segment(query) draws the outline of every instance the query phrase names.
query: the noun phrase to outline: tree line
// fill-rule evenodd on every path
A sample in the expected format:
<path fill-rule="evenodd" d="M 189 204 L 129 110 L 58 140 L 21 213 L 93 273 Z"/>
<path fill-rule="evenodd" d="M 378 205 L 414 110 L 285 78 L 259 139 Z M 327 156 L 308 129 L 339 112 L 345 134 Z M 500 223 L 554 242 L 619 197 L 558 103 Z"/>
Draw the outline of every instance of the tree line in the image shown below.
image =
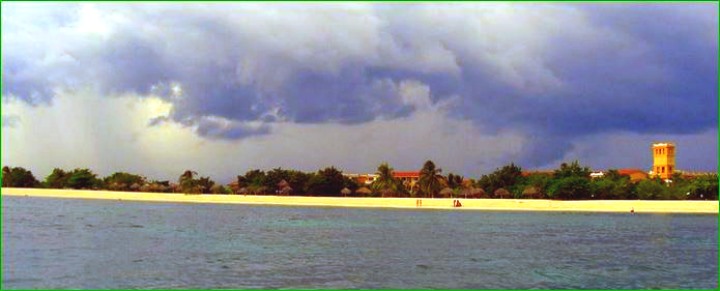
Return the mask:
<path fill-rule="evenodd" d="M 603 177 L 591 178 L 589 167 L 581 166 L 577 161 L 561 164 L 559 168 L 549 173 L 536 173 L 525 175 L 520 167 L 512 163 L 476 179 L 469 179 L 453 173 L 446 175 L 430 160 L 423 165 L 417 182 L 402 181 L 393 176 L 394 169 L 388 163 L 383 163 L 377 168 L 375 181 L 368 185 L 359 185 L 357 180 L 344 176 L 342 172 L 334 167 L 329 167 L 313 172 L 307 172 L 278 168 L 267 171 L 255 169 L 238 176 L 234 182 L 228 185 L 218 184 L 208 177 L 199 176 L 196 171 L 186 170 L 174 181 L 150 180 L 143 176 L 124 172 L 117 172 L 105 177 L 99 177 L 89 169 L 75 169 L 71 171 L 56 168 L 42 181 L 38 181 L 31 172 L 21 167 L 2 167 L 2 187 L 25 187 L 86 189 L 124 191 L 198 194 L 290 195 L 319 196 L 462 198 L 499 198 L 581 200 L 593 199 L 694 200 L 718 200 L 718 175 L 705 175 L 688 179 L 676 172 L 669 183 L 658 178 L 652 178 L 634 182 L 627 175 L 622 175 L 616 170 L 608 170 Z"/>

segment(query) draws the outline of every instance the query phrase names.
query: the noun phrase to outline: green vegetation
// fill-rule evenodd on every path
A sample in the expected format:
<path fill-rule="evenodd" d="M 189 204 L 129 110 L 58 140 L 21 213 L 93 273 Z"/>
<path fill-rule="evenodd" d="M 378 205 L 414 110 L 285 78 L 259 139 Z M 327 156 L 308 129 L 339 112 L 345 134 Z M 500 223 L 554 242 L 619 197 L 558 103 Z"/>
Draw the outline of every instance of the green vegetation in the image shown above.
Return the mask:
<path fill-rule="evenodd" d="M 608 170 L 602 177 L 590 178 L 590 169 L 577 162 L 563 163 L 553 172 L 524 173 L 521 167 L 512 163 L 480 177 L 478 180 L 468 179 L 453 173 L 443 176 L 442 171 L 431 161 L 426 161 L 421 169 L 417 183 L 403 181 L 393 176 L 394 170 L 388 163 L 380 163 L 376 173 L 378 177 L 370 186 L 363 187 L 334 167 L 328 167 L 311 173 L 294 170 L 276 168 L 267 172 L 257 169 L 247 171 L 244 175 L 238 175 L 236 180 L 228 185 L 219 184 L 207 177 L 201 177 L 193 170 L 186 170 L 178 178 L 177 182 L 148 180 L 145 176 L 124 172 L 117 172 L 101 179 L 89 169 L 75 169 L 71 171 L 56 168 L 40 183 L 31 172 L 21 167 L 2 167 L 2 187 L 36 187 L 66 189 L 99 189 L 117 191 L 131 191 L 200 194 L 288 195 L 327 196 L 410 197 L 515 198 L 534 199 L 584 200 L 589 199 L 607 200 L 620 199 L 667 200 L 718 200 L 718 175 L 686 176 L 676 173 L 669 182 L 658 179 L 645 179 L 633 182 L 629 176 L 622 175 L 616 170 Z"/>
<path fill-rule="evenodd" d="M 20 167 L 15 167 L 11 168 L 6 166 L 2 168 L 2 187 L 21 187 L 26 188 L 35 187 L 39 185 L 39 183 L 34 176 L 32 172 Z"/>
<path fill-rule="evenodd" d="M 424 163 L 423 167 L 420 172 L 420 176 L 418 182 L 418 190 L 417 196 L 422 197 L 433 197 L 446 185 L 445 178 L 441 175 L 442 169 L 436 169 L 435 164 L 429 160 Z"/>
<path fill-rule="evenodd" d="M 521 186 L 522 174 L 521 168 L 513 163 L 510 164 L 503 167 L 488 175 L 483 175 L 478 182 L 478 186 L 486 191 L 486 193 L 490 193 L 491 197 L 494 197 L 496 192 L 499 194 L 507 191 L 507 189 L 512 190 L 512 193 L 522 192 Z M 505 191 L 497 191 L 502 189 Z"/>
<path fill-rule="evenodd" d="M 378 168 L 376 173 L 378 177 L 375 182 L 372 183 L 372 189 L 374 194 L 378 194 L 382 197 L 403 196 L 407 191 L 405 186 L 400 180 L 395 178 L 392 173 L 393 173 L 394 169 L 387 164 L 389 163 L 382 163 Z"/>

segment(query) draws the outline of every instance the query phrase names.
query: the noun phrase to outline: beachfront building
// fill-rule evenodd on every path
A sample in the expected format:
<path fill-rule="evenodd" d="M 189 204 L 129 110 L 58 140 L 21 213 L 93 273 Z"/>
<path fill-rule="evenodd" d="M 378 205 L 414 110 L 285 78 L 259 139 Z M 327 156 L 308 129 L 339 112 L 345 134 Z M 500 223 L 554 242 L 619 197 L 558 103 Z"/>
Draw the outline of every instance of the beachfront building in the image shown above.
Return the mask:
<path fill-rule="evenodd" d="M 410 191 L 414 185 L 415 186 L 419 179 L 420 173 L 419 171 L 393 171 L 393 177 L 403 182 L 403 185 Z M 379 175 L 375 174 L 348 174 L 344 173 L 343 176 L 354 180 L 361 186 L 369 186 L 378 179 Z"/>
<path fill-rule="evenodd" d="M 644 171 L 640 169 L 619 169 L 618 172 L 621 175 L 629 177 L 631 182 L 635 183 L 640 181 L 643 180 L 648 179 L 648 174 Z"/>
<path fill-rule="evenodd" d="M 393 177 L 401 181 L 406 188 L 406 189 L 411 190 L 416 184 L 419 181 L 420 173 L 419 171 L 394 171 L 393 173 Z"/>
<path fill-rule="evenodd" d="M 649 174 L 653 177 L 658 177 L 662 179 L 667 180 L 671 178 L 673 173 L 676 169 L 675 164 L 675 144 L 668 142 L 659 142 L 657 143 L 653 143 L 652 147 L 653 161 L 653 165 L 652 169 Z"/>
<path fill-rule="evenodd" d="M 594 179 L 599 178 L 600 178 L 604 177 L 604 173 L 605 172 L 601 171 L 590 172 L 590 177 Z"/>
<path fill-rule="evenodd" d="M 376 174 L 344 174 L 342 175 L 346 177 L 354 180 L 361 186 L 368 186 L 372 184 L 378 177 L 378 175 Z"/>

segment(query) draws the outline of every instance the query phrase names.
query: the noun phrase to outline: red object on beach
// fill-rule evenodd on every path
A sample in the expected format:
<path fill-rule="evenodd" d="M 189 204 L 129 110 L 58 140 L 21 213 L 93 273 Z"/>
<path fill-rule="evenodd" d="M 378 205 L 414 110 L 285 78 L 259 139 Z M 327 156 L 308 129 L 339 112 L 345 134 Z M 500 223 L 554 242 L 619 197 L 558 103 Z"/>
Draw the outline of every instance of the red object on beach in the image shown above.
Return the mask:
<path fill-rule="evenodd" d="M 453 203 L 453 207 L 461 207 L 462 205 L 459 200 L 454 200 Z"/>

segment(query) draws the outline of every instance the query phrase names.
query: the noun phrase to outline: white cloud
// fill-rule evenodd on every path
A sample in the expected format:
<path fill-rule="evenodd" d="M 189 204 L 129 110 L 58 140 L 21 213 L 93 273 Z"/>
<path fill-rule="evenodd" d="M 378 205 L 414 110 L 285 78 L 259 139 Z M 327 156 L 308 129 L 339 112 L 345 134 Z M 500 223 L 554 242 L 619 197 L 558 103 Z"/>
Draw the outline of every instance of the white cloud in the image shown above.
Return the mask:
<path fill-rule="evenodd" d="M 332 165 L 349 172 L 373 172 L 380 162 L 388 161 L 397 169 L 418 169 L 426 159 L 431 159 L 446 171 L 476 176 L 481 172 L 502 165 L 508 155 L 518 154 L 521 138 L 512 132 L 486 136 L 469 122 L 449 119 L 440 111 L 421 111 L 406 118 L 391 120 L 378 120 L 359 125 L 315 124 L 303 125 L 286 122 L 275 124 L 273 134 L 232 141 L 222 140 L 206 140 L 194 134 L 193 129 L 172 123 L 162 123 L 148 127 L 149 120 L 166 115 L 173 109 L 169 103 L 153 97 L 140 98 L 129 96 L 114 98 L 103 98 L 88 91 L 60 94 L 52 106 L 32 107 L 19 101 L 5 102 L 2 113 L 20 117 L 20 121 L 12 128 L 2 130 L 2 163 L 6 165 L 21 166 L 31 169 L 41 179 L 55 167 L 66 168 L 87 167 L 102 175 L 107 175 L 115 171 L 128 171 L 140 173 L 153 178 L 174 180 L 184 169 L 191 169 L 225 182 L 251 168 L 269 169 L 281 167 L 312 171 Z"/>

